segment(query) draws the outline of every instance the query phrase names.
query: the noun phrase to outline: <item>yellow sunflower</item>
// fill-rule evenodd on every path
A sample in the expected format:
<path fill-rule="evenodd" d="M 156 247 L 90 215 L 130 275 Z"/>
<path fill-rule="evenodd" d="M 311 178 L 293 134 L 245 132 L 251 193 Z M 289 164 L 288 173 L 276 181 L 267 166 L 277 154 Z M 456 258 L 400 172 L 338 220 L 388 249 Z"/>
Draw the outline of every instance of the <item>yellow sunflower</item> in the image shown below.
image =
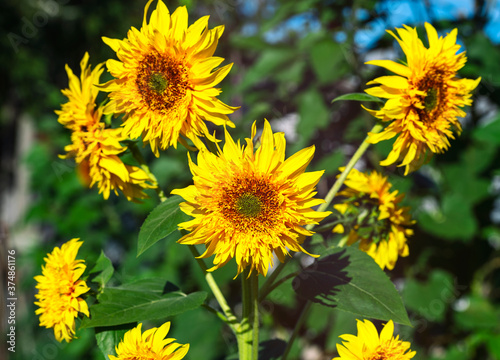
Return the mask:
<path fill-rule="evenodd" d="M 184 358 L 189 349 L 189 344 L 182 344 L 174 343 L 175 339 L 166 337 L 170 328 L 170 322 L 167 322 L 158 328 L 153 328 L 141 333 L 142 322 L 136 327 L 125 333 L 124 338 L 115 349 L 118 356 L 108 355 L 111 360 L 149 359 L 162 360 L 179 360 Z"/>
<path fill-rule="evenodd" d="M 106 113 L 125 113 L 123 125 L 127 136 L 136 139 L 142 135 L 144 143 L 149 143 L 154 154 L 159 157 L 159 149 L 165 149 L 171 146 L 177 147 L 177 142 L 187 145 L 181 135 L 189 139 L 199 148 L 204 146 L 198 137 L 204 136 L 215 142 L 215 137 L 210 134 L 204 121 L 209 121 L 217 125 L 235 126 L 226 116 L 237 109 L 221 102 L 217 97 L 221 92 L 219 88 L 214 88 L 230 71 L 232 64 L 214 70 L 225 59 L 213 56 L 224 28 L 220 26 L 208 30 L 208 16 L 202 17 L 189 27 L 186 7 L 180 7 L 171 15 L 164 3 L 160 0 L 147 23 L 146 18 L 147 12 L 152 0 L 145 7 L 143 24 L 140 30 L 132 27 L 124 40 L 103 37 L 103 41 L 115 51 L 119 60 L 108 60 L 106 65 L 110 73 L 116 78 L 102 85 L 101 89 L 108 92 L 111 100 L 106 109 Z"/>
<path fill-rule="evenodd" d="M 85 281 L 80 279 L 86 268 L 83 260 L 75 260 L 80 246 L 84 243 L 75 238 L 62 245 L 61 248 L 55 247 L 53 251 L 44 258 L 45 266 L 42 266 L 42 274 L 34 277 L 37 283 L 38 294 L 34 295 L 38 301 L 34 303 L 39 307 L 35 312 L 40 318 L 40 325 L 49 328 L 53 328 L 55 337 L 61 343 L 63 339 L 69 342 L 75 337 L 75 319 L 80 312 L 89 317 L 89 312 L 87 303 L 80 296 L 90 290 Z"/>
<path fill-rule="evenodd" d="M 112 189 L 118 196 L 118 188 L 130 200 L 138 199 L 147 197 L 143 189 L 156 187 L 156 180 L 139 167 L 124 164 L 118 155 L 124 153 L 127 148 L 121 145 L 120 141 L 127 140 L 122 128 L 117 129 L 105 128 L 105 123 L 101 121 L 103 113 L 103 106 L 96 106 L 96 98 L 98 94 L 95 85 L 99 82 L 99 77 L 102 72 L 102 64 L 96 66 L 93 72 L 88 64 L 89 57 L 87 52 L 81 62 L 81 75 L 80 79 L 74 75 L 70 68 L 66 66 L 69 79 L 69 88 L 61 91 L 70 100 L 61 106 L 61 110 L 55 111 L 59 116 L 58 121 L 72 131 L 71 137 L 72 143 L 64 148 L 67 154 L 59 157 L 64 158 L 75 158 L 76 163 L 86 165 L 82 168 L 87 169 L 91 187 L 96 183 L 104 198 L 108 199 Z"/>
<path fill-rule="evenodd" d="M 407 242 L 407 237 L 413 234 L 413 230 L 408 227 L 415 223 L 411 218 L 408 207 L 400 207 L 399 205 L 405 194 L 398 195 L 398 191 L 389 191 L 392 186 L 388 179 L 375 171 L 368 174 L 362 173 L 352 168 L 344 184 L 348 187 L 337 195 L 347 198 L 344 202 L 333 206 L 341 214 L 339 224 L 332 230 L 337 233 L 346 233 L 346 245 L 351 245 L 359 240 L 359 248 L 371 256 L 382 269 L 387 268 L 392 271 L 399 256 L 406 257 L 409 253 Z"/>
<path fill-rule="evenodd" d="M 358 332 L 357 336 L 349 334 L 339 336 L 345 341 L 341 345 L 337 344 L 338 357 L 333 358 L 333 360 L 407 360 L 411 359 L 415 356 L 416 352 L 410 350 L 410 342 L 399 340 L 399 336 L 393 337 L 394 325 L 391 320 L 386 324 L 379 335 L 373 323 L 368 320 L 361 321 L 357 319 L 357 328 Z"/>
<path fill-rule="evenodd" d="M 76 76 L 67 64 L 65 67 L 69 80 L 69 88 L 61 91 L 69 100 L 67 103 L 61 105 L 61 110 L 54 111 L 58 116 L 58 122 L 70 129 L 78 131 L 87 126 L 89 122 L 96 122 L 96 111 L 103 113 L 100 109 L 96 109 L 95 102 L 99 92 L 98 88 L 94 86 L 99 83 L 99 78 L 103 71 L 103 64 L 98 64 L 93 71 L 88 63 L 90 55 L 86 52 L 80 63 L 81 70 L 80 79 Z"/>
<path fill-rule="evenodd" d="M 454 139 L 453 129 L 460 135 L 462 127 L 456 117 L 464 117 L 465 113 L 461 108 L 472 104 L 471 93 L 481 80 L 461 79 L 457 77 L 457 71 L 463 67 L 466 62 L 465 52 L 457 53 L 461 46 L 456 44 L 457 28 L 444 37 L 439 37 L 433 26 L 426 23 L 429 48 L 425 47 L 419 38 L 416 29 L 405 25 L 404 29 L 396 28 L 399 37 L 391 31 L 387 31 L 397 40 L 406 56 L 407 64 L 402 64 L 387 60 L 374 60 L 366 63 L 386 68 L 397 75 L 391 76 L 383 76 L 367 83 L 367 85 L 376 84 L 380 85 L 365 90 L 368 94 L 389 99 L 380 110 L 368 110 L 371 114 L 385 122 L 391 122 L 381 133 L 370 133 L 369 142 L 376 143 L 398 136 L 389 155 L 380 165 L 387 166 L 401 160 L 400 166 L 405 166 L 405 175 L 429 161 L 434 153 L 443 153 L 450 145 L 449 139 Z"/>
<path fill-rule="evenodd" d="M 301 245 L 306 237 L 314 234 L 303 227 L 308 224 L 317 224 L 331 212 L 317 212 L 311 208 L 325 201 L 313 198 L 316 193 L 315 187 L 324 171 L 305 172 L 306 167 L 313 158 L 314 146 L 302 150 L 285 160 L 285 139 L 283 133 L 273 134 L 270 125 L 266 120 L 258 149 L 254 153 L 254 138 L 256 134 L 256 123 L 253 124 L 251 138 L 246 140 L 246 147 L 239 142 L 235 143 L 227 131 L 225 133 L 226 142 L 222 151 L 219 147 L 217 155 L 204 150 L 199 152 L 196 165 L 189 159 L 194 185 L 172 191 L 187 200 L 181 206 L 182 211 L 194 217 L 193 220 L 179 224 L 179 227 L 191 232 L 178 241 L 183 244 L 205 244 L 207 249 L 201 257 L 208 257 L 215 254 L 213 270 L 225 265 L 231 258 L 235 258 L 238 266 L 238 274 L 250 265 L 250 274 L 254 269 L 266 276 L 269 265 L 273 263 L 273 252 L 282 263 L 289 250 L 306 252 Z"/>

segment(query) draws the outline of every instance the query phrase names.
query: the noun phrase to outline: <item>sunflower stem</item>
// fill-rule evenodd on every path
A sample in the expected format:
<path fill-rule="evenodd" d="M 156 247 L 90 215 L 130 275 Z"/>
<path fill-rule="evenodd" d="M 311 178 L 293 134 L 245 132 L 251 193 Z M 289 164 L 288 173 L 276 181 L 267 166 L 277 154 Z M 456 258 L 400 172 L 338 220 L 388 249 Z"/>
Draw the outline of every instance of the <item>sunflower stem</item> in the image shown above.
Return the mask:
<path fill-rule="evenodd" d="M 242 319 L 237 333 L 236 333 L 238 342 L 239 356 L 239 360 L 252 360 L 253 352 L 253 343 L 252 338 L 253 334 L 251 325 L 252 307 L 253 302 L 252 299 L 252 289 L 248 267 L 247 267 L 241 276 L 242 294 Z"/>
<path fill-rule="evenodd" d="M 226 300 L 213 276 L 210 272 L 207 271 L 207 268 L 203 260 L 199 258 L 200 254 L 194 245 L 188 245 L 189 248 L 194 257 L 201 269 L 204 273 L 206 282 L 210 288 L 223 312 L 225 316 L 225 321 L 230 327 L 237 336 L 237 328 L 236 330 L 237 318 L 232 312 Z"/>
<path fill-rule="evenodd" d="M 261 290 L 259 294 L 259 301 L 263 301 L 267 296 L 270 293 L 276 288 L 282 284 L 283 283 L 296 276 L 301 272 L 297 271 L 296 271 L 287 275 L 286 275 L 277 281 L 278 282 L 273 283 L 266 287 L 265 291 Z"/>
<path fill-rule="evenodd" d="M 258 273 L 254 273 L 251 277 L 252 308 L 253 322 L 253 330 L 252 335 L 253 339 L 252 348 L 252 360 L 258 360 L 259 340 L 259 290 L 258 281 L 259 283 Z"/>
<path fill-rule="evenodd" d="M 281 272 L 288 261 L 289 258 L 286 258 L 282 264 L 281 261 L 271 274 L 266 280 L 262 286 L 260 290 L 261 294 L 260 299 L 260 301 L 264 300 L 267 295 L 271 292 L 271 286 L 272 288 L 274 282 Z"/>
<path fill-rule="evenodd" d="M 371 144 L 367 141 L 369 137 L 368 134 L 364 141 L 363 141 L 346 166 L 344 170 L 337 179 L 327 194 L 325 198 L 325 202 L 318 207 L 317 211 L 320 212 L 324 211 L 330 204 L 339 190 L 343 184 L 348 175 L 355 165 L 363 155 L 370 145 Z M 370 132 L 373 133 L 377 133 L 381 131 L 384 125 L 377 123 Z M 314 226 L 314 224 L 311 224 L 306 227 L 306 229 L 311 230 Z"/>
<path fill-rule="evenodd" d="M 282 357 L 281 360 L 286 360 L 290 352 L 292 347 L 295 340 L 298 335 L 299 331 L 303 324 L 309 314 L 309 311 L 312 305 L 312 301 L 307 301 L 303 308 L 292 334 L 288 342 Z"/>
<path fill-rule="evenodd" d="M 371 144 L 367 142 L 369 136 L 367 136 L 346 166 L 345 169 L 335 182 L 325 197 L 325 202 L 318 207 L 317 211 L 320 212 L 324 211 L 328 207 L 343 184 L 349 173 Z M 273 284 L 276 279 L 284 268 L 288 261 L 286 260 L 282 263 L 280 263 L 269 277 L 261 288 L 261 301 L 278 285 L 274 286 Z M 370 132 L 373 133 L 379 133 L 383 128 L 383 124 L 377 123 Z M 308 231 L 315 227 L 313 223 L 305 227 Z"/>
<path fill-rule="evenodd" d="M 218 317 L 223 321 L 227 323 L 228 321 L 226 316 L 219 311 L 218 311 L 207 304 L 202 304 L 201 306 L 210 312 L 214 314 Z"/>
<path fill-rule="evenodd" d="M 325 197 L 325 202 L 318 207 L 317 211 L 320 212 L 324 211 L 331 203 L 343 184 L 348 175 L 355 165 L 367 150 L 370 145 L 368 141 L 369 136 L 367 136 L 352 157 Z M 292 334 L 282 357 L 282 360 L 286 360 L 295 340 L 298 335 L 299 331 L 307 317 L 313 302 L 307 301 L 296 324 Z M 278 265 L 278 266 L 261 288 L 261 300 L 283 282 L 290 278 L 286 276 L 275 284 L 274 282 L 283 269 L 287 262 L 286 261 Z M 372 128 L 371 133 L 379 133 L 383 128 L 383 124 L 378 123 Z M 311 224 L 306 227 L 307 230 L 311 230 L 315 224 Z"/>
<path fill-rule="evenodd" d="M 155 191 L 156 191 L 161 202 L 163 202 L 167 200 L 167 198 L 164 193 L 162 189 L 158 186 L 158 183 L 156 178 L 152 172 L 150 170 L 144 158 L 138 148 L 136 143 L 132 141 L 129 141 L 127 145 L 131 152 L 133 156 L 140 165 L 141 167 L 147 174 L 152 180 L 154 185 L 156 185 L 155 187 Z"/>

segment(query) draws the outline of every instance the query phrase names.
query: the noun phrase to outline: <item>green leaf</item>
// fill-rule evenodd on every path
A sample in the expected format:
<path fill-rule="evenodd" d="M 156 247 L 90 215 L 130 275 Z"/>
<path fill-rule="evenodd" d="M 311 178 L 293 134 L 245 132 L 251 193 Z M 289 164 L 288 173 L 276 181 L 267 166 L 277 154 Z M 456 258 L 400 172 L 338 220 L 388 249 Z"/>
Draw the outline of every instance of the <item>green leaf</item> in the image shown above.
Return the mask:
<path fill-rule="evenodd" d="M 151 171 L 157 179 L 161 179 L 161 184 L 163 187 L 167 187 L 175 181 L 179 181 L 180 176 L 186 172 L 186 165 L 185 158 L 180 159 L 170 156 L 166 156 L 155 159 L 153 163 L 150 165 Z"/>
<path fill-rule="evenodd" d="M 312 46 L 310 52 L 312 67 L 320 83 L 327 83 L 332 82 L 338 79 L 346 73 L 348 68 L 347 69 L 346 60 L 341 45 L 338 44 L 329 39 L 323 39 Z"/>
<path fill-rule="evenodd" d="M 481 201 L 489 196 L 489 189 L 491 180 L 484 179 L 479 177 L 469 170 L 470 168 L 464 166 L 467 164 L 459 164 L 455 165 L 442 166 L 443 174 L 446 180 L 447 185 L 450 187 L 451 193 L 456 194 L 460 194 L 460 197 L 467 203 L 463 206 L 469 206 Z M 485 157 L 488 155 L 484 154 L 482 155 Z M 467 171 L 463 171 L 465 167 Z"/>
<path fill-rule="evenodd" d="M 245 50 L 257 50 L 262 51 L 269 48 L 270 44 L 265 41 L 262 37 L 258 36 L 247 36 L 234 33 L 236 34 L 232 34 L 229 40 L 232 46 Z"/>
<path fill-rule="evenodd" d="M 442 352 L 445 354 L 439 354 L 439 355 L 435 357 L 433 356 L 428 359 L 431 360 L 469 360 L 471 359 L 470 354 L 470 349 L 467 347 L 464 348 L 463 344 L 458 344 L 460 345 L 451 345 L 451 346 Z"/>
<path fill-rule="evenodd" d="M 135 326 L 135 322 L 131 324 L 127 324 L 117 327 L 110 327 L 96 328 L 96 338 L 97 344 L 106 359 L 106 360 L 110 360 L 108 355 L 116 355 L 115 347 L 117 346 L 124 337 L 124 334 Z"/>
<path fill-rule="evenodd" d="M 110 259 L 105 255 L 103 251 L 102 251 L 95 265 L 90 272 L 89 274 L 98 273 L 94 278 L 93 276 L 92 282 L 98 283 L 101 289 L 105 287 L 106 283 L 110 280 L 114 272 L 114 268 L 113 267 Z"/>
<path fill-rule="evenodd" d="M 462 329 L 477 331 L 482 329 L 487 330 L 494 330 L 498 325 L 500 321 L 500 310 L 498 310 L 487 300 L 478 296 L 472 296 L 468 298 L 468 307 L 462 311 L 458 311 L 454 313 L 454 318 L 458 326 Z"/>
<path fill-rule="evenodd" d="M 179 343 L 184 343 L 189 342 L 191 345 L 186 359 L 222 359 L 227 360 L 221 354 L 230 353 L 231 349 L 237 345 L 228 346 L 228 341 L 233 341 L 232 333 L 230 333 L 223 322 L 218 317 L 201 307 L 176 316 L 172 324 L 176 333 L 168 334 L 174 336 Z M 195 342 L 203 345 L 199 346 L 194 345 Z M 199 269 L 195 269 L 200 273 Z"/>
<path fill-rule="evenodd" d="M 297 55 L 295 50 L 291 48 L 279 47 L 264 50 L 251 68 L 246 72 L 240 85 L 242 90 L 245 90 L 263 79 L 267 79 L 271 76 L 273 76 L 282 69 L 282 67 L 291 63 L 295 60 L 297 60 Z"/>
<path fill-rule="evenodd" d="M 334 248 L 329 255 L 322 257 L 297 275 L 292 284 L 298 295 L 311 301 L 327 306 L 332 307 L 355 314 L 361 317 L 373 318 L 387 321 L 392 320 L 397 323 L 412 326 L 402 301 L 394 285 L 373 259 L 359 249 L 352 247 L 346 248 Z"/>
<path fill-rule="evenodd" d="M 471 204 L 463 198 L 462 194 L 458 193 L 454 193 L 444 197 L 442 204 L 442 210 L 435 213 L 431 213 L 421 212 L 418 218 L 418 223 L 422 229 L 429 233 L 442 238 L 452 240 L 456 240 L 471 241 L 478 228 L 477 221 L 471 207 Z"/>
<path fill-rule="evenodd" d="M 498 147 L 496 146 L 492 146 L 488 143 L 476 143 L 472 146 L 468 146 L 465 151 L 461 153 L 462 171 L 465 167 L 467 170 L 467 174 L 471 176 L 475 174 L 478 174 L 487 169 L 494 160 Z"/>
<path fill-rule="evenodd" d="M 322 94 L 314 88 L 311 88 L 299 97 L 299 110 L 300 120 L 296 130 L 301 136 L 303 141 L 307 142 L 315 132 L 319 129 L 325 128 L 328 125 L 330 117 L 330 111 L 325 104 Z"/>
<path fill-rule="evenodd" d="M 362 101 L 373 102 L 383 103 L 385 102 L 381 99 L 377 97 L 368 94 L 362 93 L 348 93 L 350 94 L 346 94 L 339 96 L 332 100 L 332 103 L 342 100 L 350 100 L 364 102 Z"/>
<path fill-rule="evenodd" d="M 273 11 L 273 16 L 269 19 L 262 23 L 260 31 L 264 33 L 283 23 L 288 18 L 293 15 L 311 11 L 311 9 L 315 8 L 315 4 L 319 1 L 317 0 L 303 0 L 299 1 L 281 2 L 279 6 L 276 7 L 276 11 Z"/>
<path fill-rule="evenodd" d="M 325 351 L 329 351 L 333 352 L 336 344 L 341 344 L 342 340 L 339 336 L 346 334 L 353 334 L 357 332 L 356 315 L 343 311 L 332 311 L 332 317 L 329 318 L 330 326 L 327 338 Z"/>
<path fill-rule="evenodd" d="M 452 275 L 442 270 L 434 270 L 430 275 L 428 281 L 423 283 L 414 279 L 408 279 L 403 292 L 403 298 L 406 305 L 409 309 L 430 321 L 439 322 L 443 321 L 449 304 L 456 299 L 457 295 Z"/>
<path fill-rule="evenodd" d="M 317 304 L 312 304 L 309 314 L 306 320 L 306 327 L 308 332 L 318 334 L 322 333 L 324 329 L 329 329 L 331 319 L 327 316 L 325 316 L 325 312 L 323 307 Z"/>
<path fill-rule="evenodd" d="M 143 279 L 132 283 L 113 288 L 106 288 L 98 297 L 98 303 L 90 307 L 91 318 L 84 318 L 80 328 L 85 328 L 103 326 L 112 326 L 134 322 L 142 322 L 147 320 L 162 319 L 185 312 L 198 307 L 202 304 L 207 295 L 205 292 L 197 292 L 186 295 L 178 292 L 168 292 L 169 283 L 162 279 Z"/>
<path fill-rule="evenodd" d="M 299 85 L 302 80 L 304 73 L 307 69 L 306 66 L 306 62 L 301 59 L 296 59 L 298 60 L 292 62 L 287 66 L 281 69 L 281 71 L 275 74 L 275 78 L 278 83 L 282 83 L 288 90 L 285 90 L 288 96 L 290 86 Z"/>
<path fill-rule="evenodd" d="M 184 201 L 180 196 L 172 196 L 155 208 L 149 215 L 141 227 L 138 240 L 138 252 L 137 256 L 139 256 L 145 251 L 157 242 L 163 239 L 175 231 L 176 231 L 179 223 L 189 220 L 190 217 L 181 211 L 179 207 L 179 204 Z"/>
<path fill-rule="evenodd" d="M 478 141 L 498 145 L 500 145 L 500 118 L 498 118 L 493 121 L 479 128 L 476 128 L 473 133 L 473 138 Z"/>
<path fill-rule="evenodd" d="M 500 334 L 487 334 L 488 339 L 487 340 L 487 346 L 490 353 L 494 355 L 496 359 L 500 359 Z"/>
<path fill-rule="evenodd" d="M 313 169 L 316 171 L 325 170 L 325 176 L 333 175 L 337 173 L 340 166 L 344 165 L 345 157 L 344 153 L 340 150 L 334 150 L 332 153 L 321 158 L 318 162 L 313 165 Z"/>

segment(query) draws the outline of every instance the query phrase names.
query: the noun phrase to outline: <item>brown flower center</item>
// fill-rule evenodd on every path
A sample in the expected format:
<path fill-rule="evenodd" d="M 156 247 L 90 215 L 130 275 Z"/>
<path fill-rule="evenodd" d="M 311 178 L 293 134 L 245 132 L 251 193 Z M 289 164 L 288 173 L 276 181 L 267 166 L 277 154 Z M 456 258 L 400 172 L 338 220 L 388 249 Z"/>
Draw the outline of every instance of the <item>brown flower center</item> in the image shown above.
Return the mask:
<path fill-rule="evenodd" d="M 229 220 L 235 227 L 241 230 L 262 229 L 275 226 L 277 220 L 280 216 L 280 204 L 278 191 L 274 185 L 264 178 L 259 179 L 249 176 L 243 176 L 229 185 L 222 188 L 221 198 L 219 200 L 218 206 L 224 218 Z"/>
<path fill-rule="evenodd" d="M 250 217 L 255 217 L 259 215 L 262 209 L 262 202 L 258 197 L 251 193 L 245 193 L 239 197 L 236 201 L 236 208 L 239 213 L 245 216 Z"/>
<path fill-rule="evenodd" d="M 135 81 L 139 92 L 143 100 L 148 106 L 150 110 L 163 113 L 175 106 L 185 97 L 189 85 L 188 81 L 187 68 L 182 62 L 167 55 L 156 52 L 151 52 L 140 61 L 137 70 L 137 76 Z"/>
<path fill-rule="evenodd" d="M 363 239 L 367 239 L 371 242 L 377 243 L 384 240 L 384 241 L 388 240 L 391 229 L 392 222 L 389 217 L 381 220 L 379 218 L 381 212 L 379 200 L 368 195 L 369 194 L 360 193 L 346 200 L 347 203 L 351 204 L 346 211 L 339 219 L 345 228 L 355 229 L 356 233 Z"/>
<path fill-rule="evenodd" d="M 379 345 L 374 353 L 366 359 L 373 360 L 402 360 L 407 359 L 405 352 L 406 348 L 402 346 L 402 341 L 392 342 L 388 342 L 384 344 Z"/>
<path fill-rule="evenodd" d="M 168 85 L 168 81 L 166 77 L 161 73 L 154 73 L 150 76 L 148 84 L 150 89 L 155 91 L 156 93 L 161 94 L 164 92 Z"/>
<path fill-rule="evenodd" d="M 443 111 L 447 101 L 447 89 L 446 80 L 452 75 L 449 70 L 444 69 L 437 67 L 439 68 L 433 68 L 428 71 L 424 78 L 420 80 L 417 84 L 419 90 L 426 92 L 426 95 L 421 97 L 421 103 L 424 107 L 424 109 L 416 109 L 422 122 L 431 123 L 438 118 Z"/>
<path fill-rule="evenodd" d="M 431 112 L 436 106 L 438 101 L 438 90 L 434 88 L 430 88 L 427 92 L 427 94 L 424 100 L 425 109 L 427 112 Z"/>

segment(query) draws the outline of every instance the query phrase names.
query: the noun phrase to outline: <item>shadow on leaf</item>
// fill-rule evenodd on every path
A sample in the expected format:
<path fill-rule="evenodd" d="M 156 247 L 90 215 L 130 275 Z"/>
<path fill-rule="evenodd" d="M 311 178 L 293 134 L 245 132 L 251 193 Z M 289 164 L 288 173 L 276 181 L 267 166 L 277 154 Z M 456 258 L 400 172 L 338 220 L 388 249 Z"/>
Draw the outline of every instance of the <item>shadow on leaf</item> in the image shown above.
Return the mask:
<path fill-rule="evenodd" d="M 350 265 L 349 257 L 345 253 L 345 248 L 343 251 L 330 255 L 315 261 L 313 264 L 303 269 L 294 279 L 292 283 L 292 287 L 299 296 L 313 302 L 332 307 L 336 307 L 336 301 L 335 296 L 339 291 L 338 286 L 347 284 L 352 280 L 345 269 Z"/>
<path fill-rule="evenodd" d="M 176 285 L 169 281 L 167 281 L 163 289 L 162 295 L 174 292 L 176 292 L 180 291 L 180 288 Z"/>

